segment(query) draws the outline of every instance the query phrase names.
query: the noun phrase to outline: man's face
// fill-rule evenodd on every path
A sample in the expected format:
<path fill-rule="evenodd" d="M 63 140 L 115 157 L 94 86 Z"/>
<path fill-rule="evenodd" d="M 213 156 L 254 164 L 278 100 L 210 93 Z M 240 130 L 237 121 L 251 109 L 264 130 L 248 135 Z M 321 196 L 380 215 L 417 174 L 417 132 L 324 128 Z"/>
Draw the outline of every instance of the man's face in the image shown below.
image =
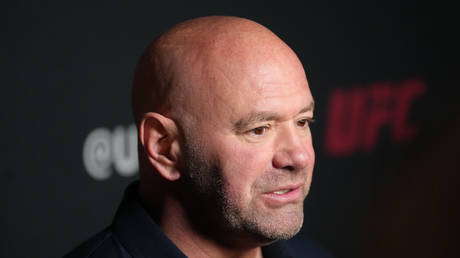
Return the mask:
<path fill-rule="evenodd" d="M 301 64 L 293 57 L 281 57 L 255 61 L 247 60 L 239 66 L 238 60 L 215 64 L 206 71 L 213 76 L 207 78 L 208 85 L 184 108 L 188 110 L 184 116 L 186 141 L 185 156 L 185 168 L 194 184 L 196 191 L 216 195 L 218 214 L 230 232 L 242 232 L 259 240 L 267 241 L 291 238 L 300 230 L 303 222 L 303 201 L 309 190 L 314 163 L 314 153 L 309 125 L 313 115 L 313 100 Z"/>

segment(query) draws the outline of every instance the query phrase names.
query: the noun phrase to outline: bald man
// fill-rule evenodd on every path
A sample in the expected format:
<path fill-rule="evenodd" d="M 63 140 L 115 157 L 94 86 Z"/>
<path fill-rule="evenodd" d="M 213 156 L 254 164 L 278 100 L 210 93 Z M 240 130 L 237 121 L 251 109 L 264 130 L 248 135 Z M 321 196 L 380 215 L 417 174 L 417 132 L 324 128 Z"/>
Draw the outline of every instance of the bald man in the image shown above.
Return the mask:
<path fill-rule="evenodd" d="M 136 68 L 132 94 L 133 114 L 138 128 L 140 180 L 128 187 L 112 225 L 74 250 L 69 257 L 329 257 L 327 253 L 306 239 L 291 238 L 301 230 L 304 217 L 303 202 L 309 190 L 314 164 L 314 153 L 309 125 L 313 120 L 314 103 L 302 65 L 294 52 L 270 30 L 250 20 L 233 17 L 205 17 L 182 22 L 159 36 L 144 52 Z"/>

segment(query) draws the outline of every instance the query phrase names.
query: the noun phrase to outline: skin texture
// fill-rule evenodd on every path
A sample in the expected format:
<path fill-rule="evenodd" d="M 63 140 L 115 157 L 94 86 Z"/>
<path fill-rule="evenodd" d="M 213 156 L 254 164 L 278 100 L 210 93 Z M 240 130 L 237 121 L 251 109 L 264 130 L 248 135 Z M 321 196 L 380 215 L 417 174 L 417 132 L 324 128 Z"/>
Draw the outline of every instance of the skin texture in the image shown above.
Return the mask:
<path fill-rule="evenodd" d="M 309 190 L 314 164 L 314 154 L 309 126 L 309 122 L 313 116 L 313 101 L 303 67 L 294 52 L 273 33 L 257 23 L 242 18 L 217 16 L 194 19 L 177 25 L 160 36 L 146 49 L 137 66 L 133 90 L 133 111 L 139 130 L 139 151 L 141 184 L 139 192 L 144 205 L 169 238 L 189 257 L 261 257 L 260 247 L 277 240 L 290 238 L 300 230 L 303 220 L 303 201 Z"/>

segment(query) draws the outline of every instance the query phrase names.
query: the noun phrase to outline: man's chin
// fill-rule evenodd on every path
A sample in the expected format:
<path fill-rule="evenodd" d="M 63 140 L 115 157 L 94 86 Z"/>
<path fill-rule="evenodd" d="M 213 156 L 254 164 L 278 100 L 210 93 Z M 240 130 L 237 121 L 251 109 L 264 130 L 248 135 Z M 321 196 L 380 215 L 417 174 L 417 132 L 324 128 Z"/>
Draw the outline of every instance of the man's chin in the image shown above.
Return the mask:
<path fill-rule="evenodd" d="M 286 225 L 286 223 L 281 223 L 277 225 L 274 227 L 259 231 L 259 235 L 263 238 L 264 238 L 264 242 L 266 242 L 270 243 L 276 241 L 283 240 L 287 240 L 291 238 L 297 234 L 300 230 L 301 229 L 303 224 L 303 219 L 302 221 L 294 223 L 290 225 Z"/>
<path fill-rule="evenodd" d="M 296 207 L 292 210 L 285 211 L 281 210 L 276 214 L 270 214 L 254 213 L 239 217 L 238 220 L 239 228 L 257 242 L 262 245 L 273 243 L 274 241 L 290 239 L 298 233 L 302 227 L 303 223 L 303 204 L 299 207 Z M 228 223 L 236 225 L 234 220 L 233 223 Z"/>

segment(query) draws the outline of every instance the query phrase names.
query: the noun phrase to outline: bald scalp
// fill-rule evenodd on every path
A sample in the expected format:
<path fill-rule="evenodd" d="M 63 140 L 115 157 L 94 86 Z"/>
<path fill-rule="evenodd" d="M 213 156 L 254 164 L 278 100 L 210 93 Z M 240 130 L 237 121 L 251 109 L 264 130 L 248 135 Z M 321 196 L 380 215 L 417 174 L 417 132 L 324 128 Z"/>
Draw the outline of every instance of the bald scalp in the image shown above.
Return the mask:
<path fill-rule="evenodd" d="M 206 94 L 206 89 L 213 80 L 216 68 L 223 64 L 228 67 L 234 64 L 236 70 L 244 70 L 246 65 L 258 61 L 263 62 L 265 58 L 274 56 L 284 53 L 294 59 L 301 65 L 296 56 L 288 46 L 266 27 L 247 19 L 235 17 L 219 16 L 212 16 L 188 20 L 173 27 L 159 36 L 144 51 L 136 67 L 133 84 L 132 97 L 133 114 L 137 125 L 145 112 L 154 112 L 162 114 L 169 114 L 194 99 L 190 97 L 196 94 Z"/>

